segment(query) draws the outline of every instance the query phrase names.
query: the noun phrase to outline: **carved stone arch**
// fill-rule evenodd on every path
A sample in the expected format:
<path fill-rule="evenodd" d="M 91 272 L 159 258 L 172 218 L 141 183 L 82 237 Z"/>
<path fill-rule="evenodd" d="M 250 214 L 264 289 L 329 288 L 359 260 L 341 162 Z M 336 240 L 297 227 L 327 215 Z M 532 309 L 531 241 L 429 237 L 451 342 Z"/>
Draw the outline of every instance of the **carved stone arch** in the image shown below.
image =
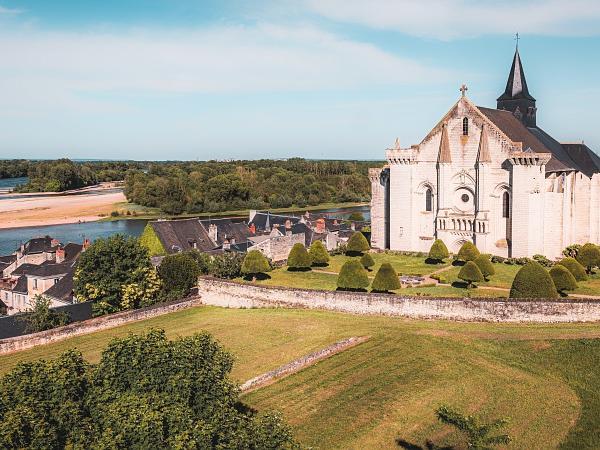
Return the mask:
<path fill-rule="evenodd" d="M 490 196 L 500 198 L 503 194 L 505 192 L 511 193 L 511 189 L 509 184 L 505 182 L 503 182 L 498 184 L 494 187 Z"/>
<path fill-rule="evenodd" d="M 461 171 L 453 175 L 451 181 L 458 186 L 463 187 L 472 187 L 476 186 L 476 181 L 474 177 L 469 173 L 465 170 L 461 170 Z"/>
<path fill-rule="evenodd" d="M 434 196 L 437 195 L 434 185 L 431 181 L 427 180 L 425 180 L 418 185 L 415 191 L 416 193 L 421 194 L 425 194 L 425 193 L 427 189 L 431 189 L 431 191 Z"/>

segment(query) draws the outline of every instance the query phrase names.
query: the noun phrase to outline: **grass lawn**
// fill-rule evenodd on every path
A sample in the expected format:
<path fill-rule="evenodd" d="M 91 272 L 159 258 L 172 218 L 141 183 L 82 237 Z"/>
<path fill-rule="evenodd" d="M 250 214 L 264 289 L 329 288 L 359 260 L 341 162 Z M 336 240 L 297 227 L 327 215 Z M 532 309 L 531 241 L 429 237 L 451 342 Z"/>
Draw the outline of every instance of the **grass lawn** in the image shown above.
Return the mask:
<path fill-rule="evenodd" d="M 507 416 L 511 418 L 508 430 L 515 440 L 508 448 L 565 448 L 580 449 L 600 447 L 600 333 L 598 324 L 532 325 L 417 321 L 386 317 L 364 316 L 305 310 L 269 309 L 223 309 L 211 307 L 198 307 L 14 354 L 0 357 L 0 372 L 6 372 L 19 361 L 52 357 L 68 348 L 78 347 L 90 361 L 97 361 L 100 349 L 113 337 L 154 327 L 165 328 L 171 338 L 203 330 L 211 332 L 236 358 L 233 378 L 242 381 L 348 336 L 370 336 L 369 341 L 323 361 L 298 373 L 244 396 L 243 401 L 260 410 L 276 409 L 281 411 L 303 443 L 314 448 L 341 448 L 346 449 L 399 448 L 395 442 L 398 438 L 422 447 L 428 438 L 438 445 L 455 445 L 463 449 L 464 441 L 453 430 L 438 423 L 434 416 L 434 409 L 443 402 L 490 420 Z"/>
<path fill-rule="evenodd" d="M 388 253 L 370 253 L 376 263 L 373 268 L 373 276 L 382 264 L 386 262 L 391 264 L 399 274 L 410 275 L 426 275 L 449 265 L 449 263 L 436 265 L 425 263 L 425 258 Z M 343 264 L 350 258 L 343 255 L 337 255 L 331 258 L 328 268 L 327 266 L 321 270 L 337 272 L 338 274 Z"/>
<path fill-rule="evenodd" d="M 572 292 L 576 294 L 591 295 L 600 296 L 600 272 L 596 271 L 598 272 L 587 276 L 589 277 L 587 281 L 582 281 L 578 282 L 578 288 Z"/>
<path fill-rule="evenodd" d="M 493 264 L 496 274 L 490 277 L 489 281 L 476 284 L 483 286 L 498 287 L 508 289 L 510 289 L 513 281 L 516 274 L 522 266 L 518 265 L 510 265 L 502 263 Z M 448 283 L 459 282 L 458 275 L 461 269 L 461 266 L 454 266 L 440 274 Z"/>

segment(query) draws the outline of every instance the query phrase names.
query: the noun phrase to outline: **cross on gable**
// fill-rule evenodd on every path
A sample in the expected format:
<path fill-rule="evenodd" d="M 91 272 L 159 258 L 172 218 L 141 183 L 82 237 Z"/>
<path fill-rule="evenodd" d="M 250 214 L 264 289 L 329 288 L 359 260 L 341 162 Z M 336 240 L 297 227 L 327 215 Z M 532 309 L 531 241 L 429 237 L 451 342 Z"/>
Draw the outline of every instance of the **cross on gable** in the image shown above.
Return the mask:
<path fill-rule="evenodd" d="M 463 98 L 466 94 L 466 91 L 468 91 L 468 88 L 464 83 L 459 90 L 461 91 Z"/>

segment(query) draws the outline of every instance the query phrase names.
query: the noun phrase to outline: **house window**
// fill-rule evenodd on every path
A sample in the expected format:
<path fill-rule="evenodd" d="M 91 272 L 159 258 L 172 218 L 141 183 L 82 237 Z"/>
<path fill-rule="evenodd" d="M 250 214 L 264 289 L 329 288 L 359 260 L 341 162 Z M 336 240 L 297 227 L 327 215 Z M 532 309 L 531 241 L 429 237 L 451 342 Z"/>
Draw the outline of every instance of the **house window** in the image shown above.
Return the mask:
<path fill-rule="evenodd" d="M 469 134 L 469 121 L 467 117 L 463 118 L 463 134 L 464 136 L 468 136 Z"/>
<path fill-rule="evenodd" d="M 502 201 L 502 217 L 505 218 L 509 218 L 510 216 L 510 204 L 509 193 L 505 191 L 503 194 Z"/>
<path fill-rule="evenodd" d="M 429 212 L 431 212 L 433 208 L 433 196 L 432 191 L 429 187 L 426 191 L 426 201 L 425 210 Z"/>
<path fill-rule="evenodd" d="M 33 289 L 37 289 L 38 287 L 38 281 L 37 279 L 33 279 Z"/>

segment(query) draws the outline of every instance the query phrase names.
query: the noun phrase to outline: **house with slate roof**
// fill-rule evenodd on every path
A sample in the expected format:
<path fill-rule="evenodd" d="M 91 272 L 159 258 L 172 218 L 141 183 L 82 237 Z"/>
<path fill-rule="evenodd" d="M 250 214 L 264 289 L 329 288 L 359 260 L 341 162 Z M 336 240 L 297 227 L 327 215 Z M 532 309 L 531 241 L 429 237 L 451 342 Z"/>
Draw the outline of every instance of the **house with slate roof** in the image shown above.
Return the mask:
<path fill-rule="evenodd" d="M 428 251 L 434 239 L 441 238 L 452 252 L 457 252 L 464 242 L 474 242 L 481 252 L 508 257 L 530 257 L 538 253 L 556 259 L 565 247 L 575 243 L 600 242 L 600 157 L 584 143 L 561 143 L 538 125 L 536 100 L 529 91 L 522 62 L 517 47 L 505 90 L 498 98 L 496 108 L 476 106 L 467 96 L 467 87 L 463 85 L 461 97 L 419 144 L 404 148 L 397 139 L 393 147 L 386 151 L 387 164 L 382 169 L 371 169 L 369 173 L 372 189 L 371 214 L 373 247 L 394 250 Z"/>

